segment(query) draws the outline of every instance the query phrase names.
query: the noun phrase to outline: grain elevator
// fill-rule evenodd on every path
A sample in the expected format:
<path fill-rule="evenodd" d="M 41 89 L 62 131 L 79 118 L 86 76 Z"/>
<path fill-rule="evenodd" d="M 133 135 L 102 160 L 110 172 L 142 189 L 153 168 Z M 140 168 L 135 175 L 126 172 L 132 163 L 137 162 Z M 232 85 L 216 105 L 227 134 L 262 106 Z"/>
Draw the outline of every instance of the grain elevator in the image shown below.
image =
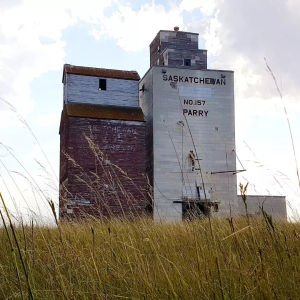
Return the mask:
<path fill-rule="evenodd" d="M 145 120 L 139 104 L 138 95 L 139 74 L 134 71 L 125 71 L 65 65 L 63 75 L 64 95 L 60 129 L 60 194 L 59 205 L 61 218 L 71 218 L 80 216 L 105 217 L 115 216 L 130 217 L 144 214 L 147 209 L 148 201 L 146 197 L 145 132 Z"/>
<path fill-rule="evenodd" d="M 207 69 L 207 51 L 198 49 L 198 34 L 178 31 L 176 27 L 174 31 L 160 31 L 150 45 L 150 60 L 151 68 L 140 81 L 140 105 L 145 115 L 146 127 L 147 171 L 153 190 L 153 207 L 154 219 L 179 220 L 186 217 L 191 209 L 196 209 L 203 215 L 211 214 L 226 215 L 237 212 L 237 197 L 235 141 L 234 90 L 234 75 L 232 71 Z"/>
<path fill-rule="evenodd" d="M 241 196 L 237 196 L 237 174 L 244 170 L 236 155 L 235 139 L 234 71 L 207 69 L 207 51 L 198 47 L 198 33 L 184 32 L 175 27 L 174 31 L 164 30 L 159 31 L 150 45 L 150 68 L 141 80 L 137 72 L 65 65 L 63 75 L 64 95 L 60 131 L 60 195 L 59 206 L 61 219 L 81 216 L 104 217 L 119 216 L 132 217 L 149 215 L 155 220 L 174 221 L 211 216 L 224 216 L 245 214 L 245 208 Z M 265 205 L 268 213 L 286 218 L 286 206 L 285 197 L 266 196 L 248 196 L 248 212 L 253 215 L 261 214 L 260 206 Z"/>

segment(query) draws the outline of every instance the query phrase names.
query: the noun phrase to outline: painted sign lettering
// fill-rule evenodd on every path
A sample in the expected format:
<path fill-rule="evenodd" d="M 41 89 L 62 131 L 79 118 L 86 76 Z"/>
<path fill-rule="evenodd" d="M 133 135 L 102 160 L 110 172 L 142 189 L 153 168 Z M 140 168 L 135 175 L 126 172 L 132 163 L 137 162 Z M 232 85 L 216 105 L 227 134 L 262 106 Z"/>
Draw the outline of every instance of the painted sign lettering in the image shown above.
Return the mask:
<path fill-rule="evenodd" d="M 191 116 L 206 117 L 208 116 L 208 111 L 202 110 L 197 110 L 187 109 L 183 109 L 183 115 L 186 116 Z"/>
<path fill-rule="evenodd" d="M 226 81 L 225 79 L 207 78 L 187 76 L 168 75 L 164 74 L 163 76 L 163 80 L 166 81 L 188 83 L 202 84 L 221 85 L 226 85 Z"/>
<path fill-rule="evenodd" d="M 183 115 L 186 116 L 190 116 L 207 117 L 208 115 L 208 110 L 201 110 L 189 109 L 185 108 L 184 110 L 183 108 Z M 205 106 L 206 101 L 202 100 L 196 100 L 184 99 L 183 102 L 184 105 L 195 106 L 200 106 L 198 105 Z"/>
<path fill-rule="evenodd" d="M 184 99 L 184 100 L 183 104 L 186 105 L 200 105 L 204 106 L 206 102 L 207 101 L 201 100 L 190 100 Z"/>

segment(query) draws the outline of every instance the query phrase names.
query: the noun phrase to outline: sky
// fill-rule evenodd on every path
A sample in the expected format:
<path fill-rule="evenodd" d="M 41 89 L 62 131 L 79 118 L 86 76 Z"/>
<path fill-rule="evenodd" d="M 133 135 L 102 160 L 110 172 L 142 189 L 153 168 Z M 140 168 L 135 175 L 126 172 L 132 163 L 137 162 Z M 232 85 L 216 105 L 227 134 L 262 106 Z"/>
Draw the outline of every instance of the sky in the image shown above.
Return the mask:
<path fill-rule="evenodd" d="M 238 181 L 244 184 L 249 181 L 249 194 L 287 195 L 289 215 L 294 219 L 300 207 L 300 191 L 296 171 L 296 158 L 300 162 L 300 48 L 300 0 L 151 0 L 147 1 L 103 0 L 0 0 L 0 190 L 9 208 L 17 216 L 49 216 L 48 198 L 58 203 L 59 152 L 59 126 L 63 100 L 62 70 L 64 63 L 84 66 L 137 71 L 142 77 L 149 68 L 149 45 L 159 30 L 173 30 L 174 26 L 179 26 L 180 30 L 199 33 L 199 49 L 208 49 L 208 68 L 231 70 L 235 72 L 236 145 L 239 161 L 236 168 L 248 170 L 238 176 Z M 282 96 L 280 97 L 273 78 L 267 69 L 266 60 L 273 73 Z M 290 122 L 295 150 L 294 154 L 287 118 Z"/>

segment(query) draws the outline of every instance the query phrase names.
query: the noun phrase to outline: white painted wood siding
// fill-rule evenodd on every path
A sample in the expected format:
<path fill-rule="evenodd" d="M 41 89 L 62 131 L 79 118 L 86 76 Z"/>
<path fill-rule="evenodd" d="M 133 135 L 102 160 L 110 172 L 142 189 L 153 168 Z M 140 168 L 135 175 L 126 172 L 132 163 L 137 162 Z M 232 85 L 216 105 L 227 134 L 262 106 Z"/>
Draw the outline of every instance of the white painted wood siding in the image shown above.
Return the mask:
<path fill-rule="evenodd" d="M 102 78 L 106 80 L 106 90 L 99 90 L 99 79 L 103 77 L 86 76 L 82 75 L 66 74 L 66 78 L 64 86 L 64 101 L 70 103 L 82 103 L 97 104 L 106 105 L 125 106 L 138 107 L 139 103 L 138 96 L 138 86 L 139 82 L 132 80 L 126 80 L 110 78 Z"/>

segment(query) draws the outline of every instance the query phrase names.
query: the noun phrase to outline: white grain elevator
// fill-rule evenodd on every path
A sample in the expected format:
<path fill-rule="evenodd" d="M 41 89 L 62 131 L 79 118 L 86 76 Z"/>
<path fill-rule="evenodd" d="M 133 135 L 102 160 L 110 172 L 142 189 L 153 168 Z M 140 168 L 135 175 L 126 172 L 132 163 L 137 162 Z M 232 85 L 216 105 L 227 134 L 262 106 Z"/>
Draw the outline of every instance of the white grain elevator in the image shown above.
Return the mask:
<path fill-rule="evenodd" d="M 190 211 L 196 211 L 201 215 L 223 216 L 237 213 L 238 206 L 237 193 L 235 134 L 234 89 L 234 76 L 233 71 L 207 70 L 207 51 L 198 49 L 198 34 L 180 31 L 176 26 L 173 31 L 160 31 L 150 45 L 150 68 L 140 82 L 139 89 L 140 105 L 146 118 L 147 173 L 152 187 L 154 220 L 175 221 L 189 217 Z"/>

